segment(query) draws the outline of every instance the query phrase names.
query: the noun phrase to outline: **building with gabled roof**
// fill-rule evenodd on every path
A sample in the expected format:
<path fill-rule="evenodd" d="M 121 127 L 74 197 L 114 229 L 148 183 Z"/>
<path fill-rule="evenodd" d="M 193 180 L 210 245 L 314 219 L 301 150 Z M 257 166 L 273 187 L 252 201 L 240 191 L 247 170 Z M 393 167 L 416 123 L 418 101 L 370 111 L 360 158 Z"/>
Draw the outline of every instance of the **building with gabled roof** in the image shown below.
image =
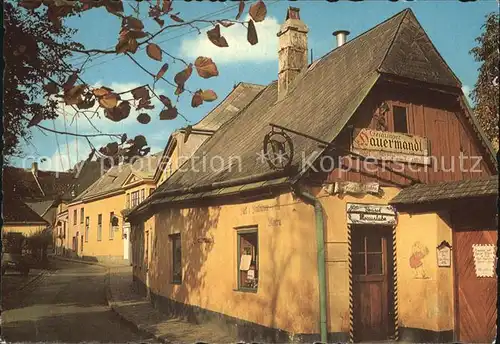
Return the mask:
<path fill-rule="evenodd" d="M 325 56 L 308 65 L 307 26 L 300 18 L 299 9 L 290 7 L 279 33 L 279 79 L 269 84 L 250 102 L 210 137 L 144 201 L 127 216 L 132 224 L 134 277 L 138 285 L 146 289 L 153 303 L 161 309 L 202 321 L 210 318 L 245 339 L 279 343 L 297 337 L 307 342 L 402 340 L 413 342 L 444 342 L 448 341 L 491 342 L 495 335 L 496 302 L 493 246 L 496 241 L 496 194 L 482 191 L 499 172 L 492 148 L 467 103 L 459 81 L 430 40 L 411 10 L 404 10 L 357 37 L 344 43 L 347 31 L 336 32 L 339 45 Z M 410 201 L 413 195 L 433 193 L 431 185 L 446 182 L 439 187 L 466 188 L 470 180 L 481 186 L 456 195 L 454 201 L 430 197 L 424 205 Z M 144 223 L 153 223 L 156 230 L 151 235 Z M 464 216 L 468 206 L 475 214 Z M 210 165 L 215 159 L 223 164 Z M 485 297 L 477 297 L 479 289 Z"/>

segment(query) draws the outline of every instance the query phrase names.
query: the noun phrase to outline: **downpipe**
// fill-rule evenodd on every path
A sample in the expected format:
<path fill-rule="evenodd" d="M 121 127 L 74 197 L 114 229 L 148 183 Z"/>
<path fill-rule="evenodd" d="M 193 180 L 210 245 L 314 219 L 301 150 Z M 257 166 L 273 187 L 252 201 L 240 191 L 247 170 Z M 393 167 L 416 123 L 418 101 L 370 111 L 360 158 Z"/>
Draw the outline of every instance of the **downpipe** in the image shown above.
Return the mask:
<path fill-rule="evenodd" d="M 326 276 L 324 238 L 324 219 L 322 206 L 319 200 L 314 196 L 305 190 L 301 190 L 298 186 L 294 185 L 293 188 L 293 192 L 308 203 L 314 206 L 315 216 L 315 223 L 317 247 L 317 260 L 318 272 L 320 312 L 320 328 L 321 342 L 327 343 L 327 320 L 326 289 Z"/>

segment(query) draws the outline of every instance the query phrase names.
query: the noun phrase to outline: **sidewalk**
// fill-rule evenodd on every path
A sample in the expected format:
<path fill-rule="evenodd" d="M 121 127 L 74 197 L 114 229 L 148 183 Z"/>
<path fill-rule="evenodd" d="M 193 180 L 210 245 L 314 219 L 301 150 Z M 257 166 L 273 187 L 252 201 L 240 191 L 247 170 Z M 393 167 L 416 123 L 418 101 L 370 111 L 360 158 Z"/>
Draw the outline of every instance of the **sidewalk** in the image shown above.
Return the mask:
<path fill-rule="evenodd" d="M 193 324 L 179 318 L 169 316 L 155 309 L 147 299 L 139 295 L 134 291 L 132 283 L 132 267 L 113 267 L 109 269 L 108 278 L 109 287 L 108 294 L 108 304 L 118 315 L 138 329 L 151 335 L 162 343 L 195 343 L 199 342 L 214 343 L 235 343 L 239 341 L 223 331 L 215 325 L 211 324 Z"/>

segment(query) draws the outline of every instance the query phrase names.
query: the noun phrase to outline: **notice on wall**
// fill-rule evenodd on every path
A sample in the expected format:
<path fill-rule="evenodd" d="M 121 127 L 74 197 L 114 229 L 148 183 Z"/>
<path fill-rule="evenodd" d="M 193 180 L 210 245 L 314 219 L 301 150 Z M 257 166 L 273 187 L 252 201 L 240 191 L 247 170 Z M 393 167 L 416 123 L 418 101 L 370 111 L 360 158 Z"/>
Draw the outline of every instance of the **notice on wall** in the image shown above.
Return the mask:
<path fill-rule="evenodd" d="M 442 247 L 437 250 L 437 262 L 439 267 L 450 267 L 451 265 L 451 249 L 448 247 Z"/>
<path fill-rule="evenodd" d="M 241 256 L 240 265 L 240 271 L 248 271 L 250 267 L 252 256 L 250 255 L 243 255 Z"/>
<path fill-rule="evenodd" d="M 495 245 L 490 244 L 486 245 L 472 244 L 475 267 L 476 275 L 478 277 L 495 277 L 495 269 L 496 249 Z"/>
<path fill-rule="evenodd" d="M 247 279 L 250 280 L 254 280 L 255 278 L 255 270 L 251 269 L 253 270 L 248 270 L 247 275 Z"/>

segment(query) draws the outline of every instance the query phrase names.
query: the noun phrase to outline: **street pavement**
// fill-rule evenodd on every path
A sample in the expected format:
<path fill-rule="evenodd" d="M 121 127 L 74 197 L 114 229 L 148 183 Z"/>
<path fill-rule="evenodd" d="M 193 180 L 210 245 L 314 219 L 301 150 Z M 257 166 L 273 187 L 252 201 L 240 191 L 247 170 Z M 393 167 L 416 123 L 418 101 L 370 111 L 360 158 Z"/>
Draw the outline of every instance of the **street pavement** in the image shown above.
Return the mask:
<path fill-rule="evenodd" d="M 138 343 L 156 343 L 156 341 L 145 335 L 136 331 L 109 308 L 106 299 L 106 268 L 100 266 L 53 260 L 48 271 L 20 290 L 17 289 L 35 276 L 24 277 L 19 275 L 5 276 L 2 280 L 2 330 L 1 339 L 10 342 L 67 342 L 71 343 L 82 342 L 123 343 L 131 342 Z"/>

